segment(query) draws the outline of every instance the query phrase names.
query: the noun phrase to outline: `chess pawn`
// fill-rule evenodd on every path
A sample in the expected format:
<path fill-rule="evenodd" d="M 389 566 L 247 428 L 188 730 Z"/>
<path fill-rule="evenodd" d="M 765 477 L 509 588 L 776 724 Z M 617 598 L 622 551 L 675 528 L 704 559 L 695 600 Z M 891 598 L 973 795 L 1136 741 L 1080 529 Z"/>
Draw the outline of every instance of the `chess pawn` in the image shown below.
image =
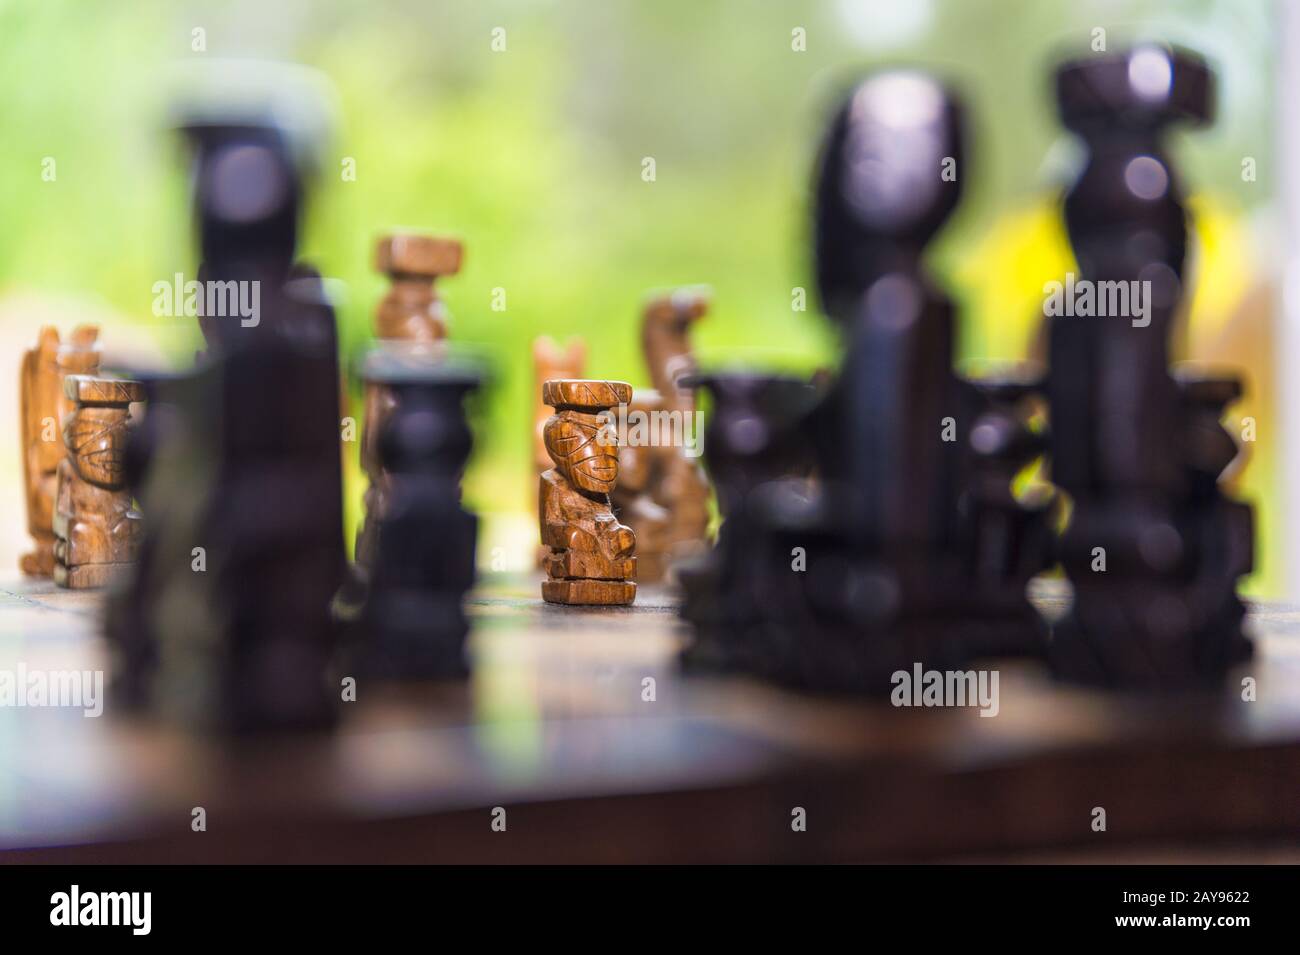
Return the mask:
<path fill-rule="evenodd" d="M 629 403 L 632 389 L 627 383 L 593 380 L 551 380 L 543 385 L 543 401 L 556 410 L 544 428 L 546 447 L 554 467 L 542 473 L 539 486 L 540 540 L 552 550 L 546 561 L 547 578 L 541 587 L 546 602 L 574 605 L 631 605 L 636 595 L 635 533 L 613 516 L 608 493 L 615 487 L 618 475 L 617 438 L 609 413 L 614 406 Z"/>
<path fill-rule="evenodd" d="M 464 643 L 469 627 L 462 603 L 473 582 L 477 519 L 460 504 L 460 478 L 471 449 L 472 435 L 465 418 L 464 399 L 480 383 L 477 373 L 446 363 L 402 363 L 380 353 L 370 362 L 366 380 L 384 385 L 396 398 L 393 412 L 385 417 L 378 439 L 381 465 L 387 480 L 383 509 L 370 515 L 377 545 L 361 618 L 358 672 L 382 678 L 434 679 L 464 676 L 469 672 L 464 659 Z"/>
<path fill-rule="evenodd" d="M 447 336 L 447 311 L 435 288 L 435 281 L 439 276 L 456 274 L 460 269 L 463 253 L 462 243 L 454 239 L 409 233 L 398 233 L 382 237 L 376 247 L 375 262 L 376 270 L 388 276 L 391 282 L 388 292 L 378 305 L 375 320 L 375 335 L 382 341 L 418 343 L 434 350 Z M 376 380 L 366 383 L 365 394 L 364 428 L 361 444 L 361 464 L 369 480 L 365 498 L 365 517 L 357 533 L 355 552 L 355 568 L 363 579 L 374 557 L 375 540 L 369 517 L 382 511 L 387 483 L 380 460 L 379 437 L 386 417 L 393 412 L 395 401 L 394 393 Z"/>
<path fill-rule="evenodd" d="M 133 509 L 130 491 L 126 487 L 123 453 L 128 437 L 131 403 L 143 401 L 144 392 L 139 382 L 73 375 L 64 380 L 64 396 L 76 404 L 63 421 L 67 454 L 58 469 L 58 493 L 53 524 L 56 537 L 54 579 L 61 586 L 76 589 L 103 587 L 114 581 L 135 559 L 142 526 L 142 516 Z"/>

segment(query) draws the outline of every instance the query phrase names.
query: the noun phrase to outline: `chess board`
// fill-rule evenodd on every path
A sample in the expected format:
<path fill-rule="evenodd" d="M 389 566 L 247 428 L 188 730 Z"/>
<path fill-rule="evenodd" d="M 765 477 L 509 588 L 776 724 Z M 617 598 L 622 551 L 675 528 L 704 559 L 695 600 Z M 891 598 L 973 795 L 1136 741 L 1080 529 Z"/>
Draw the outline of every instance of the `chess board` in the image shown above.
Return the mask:
<path fill-rule="evenodd" d="M 682 636 L 672 594 L 645 587 L 629 608 L 583 609 L 544 604 L 534 577 L 488 576 L 471 599 L 473 675 L 469 682 L 386 687 L 362 684 L 334 732 L 237 742 L 198 737 L 161 722 L 120 717 L 109 704 L 100 719 L 70 709 L 0 710 L 0 861 L 641 862 L 940 860 L 1300 860 L 1300 606 L 1276 604 L 1252 610 L 1256 655 L 1219 697 L 1162 700 L 1064 689 L 1031 663 L 1002 665 L 999 714 L 983 719 L 975 709 L 908 709 L 852 698 L 795 694 L 747 679 L 683 677 L 675 663 Z M 0 588 L 0 666 L 95 669 L 109 666 L 98 622 L 101 597 L 24 580 Z M 1257 679 L 1257 701 L 1244 703 L 1237 688 L 1246 674 Z M 1062 596 L 1049 588 L 1036 593 L 1037 604 L 1050 613 Z M 1092 830 L 1094 807 L 1106 808 L 1106 832 Z M 205 810 L 207 830 L 192 831 L 197 807 Z M 805 830 L 791 828 L 794 810 L 804 809 Z"/>

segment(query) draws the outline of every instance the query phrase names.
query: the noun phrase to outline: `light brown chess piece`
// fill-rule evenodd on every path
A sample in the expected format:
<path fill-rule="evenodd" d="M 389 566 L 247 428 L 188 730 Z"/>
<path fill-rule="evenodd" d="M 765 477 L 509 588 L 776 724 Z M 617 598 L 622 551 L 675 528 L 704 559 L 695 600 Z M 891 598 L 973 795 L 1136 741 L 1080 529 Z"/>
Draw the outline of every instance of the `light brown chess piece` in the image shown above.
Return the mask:
<path fill-rule="evenodd" d="M 50 577 L 54 571 L 54 543 L 53 517 L 57 486 L 57 469 L 66 454 L 59 421 L 69 406 L 62 393 L 62 381 L 68 373 L 97 373 L 100 355 L 96 347 L 98 328 L 91 326 L 78 326 L 73 332 L 69 342 L 61 346 L 58 331 L 52 327 L 41 328 L 37 347 L 24 353 L 20 374 L 20 409 L 24 479 L 28 527 L 36 545 L 34 552 L 21 556 L 20 567 L 24 574 Z"/>
<path fill-rule="evenodd" d="M 578 337 L 572 338 L 562 348 L 551 336 L 541 336 L 533 340 L 533 355 L 535 378 L 535 403 L 533 433 L 533 443 L 535 467 L 540 471 L 548 469 L 552 464 L 544 438 L 545 425 L 552 415 L 552 409 L 542 400 L 544 383 L 550 380 L 583 378 L 586 353 L 585 341 Z M 544 569 L 551 549 L 540 544 L 536 557 L 536 567 Z"/>
<path fill-rule="evenodd" d="M 638 537 L 639 579 L 655 582 L 666 577 L 672 564 L 706 549 L 709 486 L 698 463 L 700 432 L 696 418 L 693 390 L 682 382 L 697 370 L 688 336 L 694 323 L 706 313 L 710 302 L 707 289 L 683 288 L 648 299 L 643 312 L 642 345 L 655 390 L 636 390 L 628 410 L 629 433 L 620 434 L 619 451 L 621 481 L 610 497 L 621 520 L 626 520 Z M 634 439 L 637 420 L 657 423 L 647 432 L 658 436 L 657 443 L 647 445 Z"/>
<path fill-rule="evenodd" d="M 142 516 L 133 509 L 131 495 L 125 486 L 123 455 L 128 436 L 131 403 L 144 400 L 144 388 L 139 382 L 69 374 L 64 380 L 64 397 L 74 406 L 62 421 L 67 454 L 58 467 L 58 489 L 53 521 L 55 544 L 54 582 L 74 590 L 107 586 L 135 560 L 142 529 Z"/>
<path fill-rule="evenodd" d="M 554 467 L 541 473 L 539 487 L 539 518 L 542 543 L 551 549 L 545 567 L 548 577 L 541 586 L 546 602 L 574 605 L 625 605 L 633 602 L 636 592 L 636 537 L 632 530 L 614 519 L 608 496 L 618 477 L 617 437 L 604 414 L 631 399 L 631 387 L 627 383 L 592 380 L 550 380 L 542 386 L 543 401 L 556 410 L 543 429 L 546 448 Z"/>
<path fill-rule="evenodd" d="M 436 354 L 438 346 L 447 336 L 447 311 L 435 288 L 437 277 L 458 273 L 461 266 L 464 248 L 458 240 L 415 233 L 397 233 L 381 238 L 376 247 L 375 267 L 391 279 L 390 289 L 378 305 L 375 320 L 375 336 L 382 342 L 401 342 L 417 348 L 427 346 L 432 354 Z M 393 409 L 395 401 L 392 391 L 381 384 L 370 382 L 365 385 L 365 421 L 360 450 L 362 466 L 370 482 L 364 497 L 365 516 L 357 534 L 354 558 L 358 572 L 364 577 L 372 563 L 376 543 L 372 517 L 382 514 L 389 484 L 380 463 L 378 439 L 384 421 Z"/>

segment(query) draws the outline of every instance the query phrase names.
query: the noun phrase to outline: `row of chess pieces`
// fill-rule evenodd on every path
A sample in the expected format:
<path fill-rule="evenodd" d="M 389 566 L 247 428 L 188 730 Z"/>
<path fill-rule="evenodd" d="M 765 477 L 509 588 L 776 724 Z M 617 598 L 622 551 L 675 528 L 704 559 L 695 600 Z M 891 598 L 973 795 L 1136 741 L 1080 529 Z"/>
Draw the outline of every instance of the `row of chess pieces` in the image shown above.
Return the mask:
<path fill-rule="evenodd" d="M 1170 124 L 1210 119 L 1214 77 L 1198 55 L 1150 45 L 1065 63 L 1055 77 L 1060 116 L 1089 154 L 1062 205 L 1082 278 L 1152 285 L 1150 320 L 1048 318 L 1048 366 L 968 379 L 954 370 L 959 311 L 924 265 L 925 248 L 959 203 L 965 146 L 963 111 L 951 89 L 918 70 L 882 70 L 854 87 L 829 125 L 815 175 L 812 211 L 816 281 L 824 313 L 840 328 L 844 355 L 837 371 L 810 380 L 758 371 L 695 372 L 686 332 L 708 305 L 698 289 L 651 300 L 641 330 L 656 391 L 636 396 L 627 383 L 582 377 L 580 352 L 539 345 L 538 504 L 544 600 L 567 605 L 626 605 L 635 599 L 639 559 L 652 579 L 673 571 L 693 636 L 682 658 L 689 669 L 742 671 L 808 689 L 886 694 L 898 669 L 961 669 L 988 657 L 1025 656 L 1044 660 L 1060 678 L 1115 687 L 1178 690 L 1211 688 L 1251 653 L 1236 585 L 1252 564 L 1252 511 L 1218 486 L 1238 450 L 1218 419 L 1240 392 L 1237 380 L 1171 372 L 1170 337 L 1183 298 L 1187 229 L 1179 181 L 1162 148 Z M 353 565 L 344 559 L 338 418 L 340 387 L 334 314 L 317 273 L 295 260 L 303 177 L 275 123 L 222 119 L 190 122 L 202 281 L 260 281 L 264 316 L 257 326 L 201 319 L 207 346 L 193 371 L 128 380 L 96 376 L 92 333 L 81 329 L 63 346 L 48 331 L 23 365 L 30 521 L 38 548 L 23 567 L 77 587 L 121 577 L 106 611 L 122 700 L 231 730 L 327 725 L 338 713 L 331 675 L 418 679 L 463 676 L 477 521 L 460 503 L 460 480 L 473 443 L 463 404 L 481 375 L 445 349 L 446 321 L 433 281 L 459 269 L 461 248 L 455 241 L 402 233 L 379 243 L 377 266 L 393 280 L 375 318 L 378 346 L 365 363 L 366 421 L 360 455 L 370 483 Z M 706 543 L 708 485 L 684 450 L 608 441 L 612 408 L 692 412 L 697 391 L 710 397 L 704 456 L 722 519 L 716 543 Z M 1069 612 L 1048 626 L 1025 595 L 1030 579 L 1059 563 L 1074 589 Z M 1052 484 L 1033 497 L 1013 493 L 1014 479 L 1037 460 L 1048 462 Z M 32 438 L 51 416 L 62 421 L 66 447 L 59 459 Z M 150 411 L 128 434 L 128 404 L 143 397 Z"/>

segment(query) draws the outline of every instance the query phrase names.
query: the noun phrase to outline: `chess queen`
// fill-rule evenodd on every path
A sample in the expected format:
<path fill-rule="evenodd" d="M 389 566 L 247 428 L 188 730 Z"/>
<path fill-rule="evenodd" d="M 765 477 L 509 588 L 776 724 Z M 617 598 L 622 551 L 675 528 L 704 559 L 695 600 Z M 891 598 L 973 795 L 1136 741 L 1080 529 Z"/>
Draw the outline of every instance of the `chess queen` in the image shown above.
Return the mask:
<path fill-rule="evenodd" d="M 541 473 L 539 489 L 539 513 L 542 544 L 550 550 L 543 562 L 548 576 L 541 588 L 546 602 L 573 605 L 625 605 L 633 603 L 636 592 L 635 533 L 617 520 L 611 509 L 609 493 L 616 485 L 618 470 L 617 447 L 609 432 L 606 412 L 631 400 L 631 385 L 622 382 L 564 379 L 544 382 L 542 400 L 557 412 L 546 421 L 543 432 L 545 447 L 555 467 Z"/>

